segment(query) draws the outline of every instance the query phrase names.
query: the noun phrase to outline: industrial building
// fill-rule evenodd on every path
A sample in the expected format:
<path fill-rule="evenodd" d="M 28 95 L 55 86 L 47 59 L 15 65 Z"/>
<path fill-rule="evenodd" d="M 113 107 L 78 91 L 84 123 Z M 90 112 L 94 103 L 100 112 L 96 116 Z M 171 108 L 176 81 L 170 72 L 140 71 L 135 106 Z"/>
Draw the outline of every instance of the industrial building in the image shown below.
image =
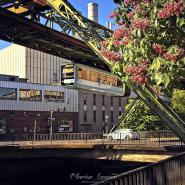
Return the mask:
<path fill-rule="evenodd" d="M 118 82 L 118 79 L 109 73 L 104 71 L 80 64 L 75 64 L 71 61 L 54 56 L 38 51 L 14 44 L 0 51 L 0 74 L 2 74 L 0 80 L 0 117 L 1 129 L 5 127 L 6 133 L 17 132 L 32 132 L 35 120 L 37 120 L 37 131 L 43 133 L 47 132 L 48 117 L 49 119 L 52 110 L 55 121 L 53 122 L 54 128 L 54 132 L 101 132 L 104 120 L 107 122 L 109 129 L 118 121 L 118 117 L 122 113 L 127 102 L 127 97 L 123 97 L 123 92 L 122 88 Z M 49 95 L 51 99 L 45 99 Z M 63 66 L 67 66 L 65 70 Z"/>

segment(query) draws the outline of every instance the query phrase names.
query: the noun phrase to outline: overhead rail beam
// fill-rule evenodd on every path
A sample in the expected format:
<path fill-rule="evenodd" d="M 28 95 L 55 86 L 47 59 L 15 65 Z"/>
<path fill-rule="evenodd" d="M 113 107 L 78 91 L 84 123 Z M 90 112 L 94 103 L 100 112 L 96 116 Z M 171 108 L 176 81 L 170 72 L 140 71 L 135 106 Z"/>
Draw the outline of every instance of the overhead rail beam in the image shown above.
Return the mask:
<path fill-rule="evenodd" d="M 104 69 L 108 70 L 108 68 L 88 46 L 84 42 L 80 40 L 60 32 L 49 28 L 36 22 L 34 22 L 26 18 L 4 9 L 0 7 L 0 39 L 10 42 L 22 45 L 26 47 L 41 51 L 50 54 L 60 57 L 68 59 L 74 62 L 81 63 L 86 65 L 90 65 L 97 68 Z"/>

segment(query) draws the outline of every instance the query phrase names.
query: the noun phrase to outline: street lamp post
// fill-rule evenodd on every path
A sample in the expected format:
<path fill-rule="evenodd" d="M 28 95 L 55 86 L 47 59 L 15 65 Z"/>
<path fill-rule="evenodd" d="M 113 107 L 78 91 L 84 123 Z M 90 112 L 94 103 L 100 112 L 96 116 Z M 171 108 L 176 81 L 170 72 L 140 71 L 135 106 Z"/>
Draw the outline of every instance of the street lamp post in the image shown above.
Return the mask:
<path fill-rule="evenodd" d="M 36 131 L 37 127 L 37 118 L 36 118 L 34 122 L 34 124 L 33 135 L 34 133 L 33 137 L 35 137 L 33 139 L 35 143 L 36 140 L 36 135 L 37 129 Z M 41 114 L 37 114 L 37 117 L 39 117 L 40 115 Z"/>
<path fill-rule="evenodd" d="M 107 135 L 108 132 L 108 120 L 109 116 L 107 115 L 105 115 L 105 126 L 106 124 L 105 131 Z"/>
<path fill-rule="evenodd" d="M 36 131 L 37 123 L 35 118 L 34 127 L 34 131 L 33 129 L 34 135 L 33 136 L 34 138 L 33 139 L 35 143 L 36 139 Z"/>
<path fill-rule="evenodd" d="M 50 123 L 50 142 L 52 143 L 53 127 L 53 120 L 54 122 L 55 118 L 53 118 L 53 111 L 51 109 L 50 114 L 50 119 L 49 117 Z"/>

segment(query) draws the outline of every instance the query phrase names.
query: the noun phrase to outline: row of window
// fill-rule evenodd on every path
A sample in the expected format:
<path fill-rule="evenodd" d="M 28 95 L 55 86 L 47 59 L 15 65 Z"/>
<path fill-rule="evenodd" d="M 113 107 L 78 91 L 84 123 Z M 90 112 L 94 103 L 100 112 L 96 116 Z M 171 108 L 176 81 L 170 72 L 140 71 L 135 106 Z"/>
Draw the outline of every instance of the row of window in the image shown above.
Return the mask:
<path fill-rule="evenodd" d="M 95 123 L 97 121 L 96 114 L 96 110 L 93 110 L 93 119 Z M 87 119 L 87 111 L 84 111 L 84 120 L 86 123 Z M 101 120 L 106 121 L 105 118 L 106 120 L 105 115 L 105 111 L 102 111 L 102 117 L 103 119 Z M 113 111 L 111 111 L 111 115 L 110 120 L 112 124 L 113 122 Z M 119 112 L 119 116 L 121 116 L 122 112 L 120 110 Z"/>
<path fill-rule="evenodd" d="M 93 94 L 93 105 L 96 105 L 96 94 Z M 88 95 L 84 94 L 84 105 L 87 105 L 87 99 L 86 101 L 87 96 Z M 105 105 L 105 97 L 103 94 L 102 99 L 102 105 Z M 111 106 L 113 106 L 113 97 L 111 97 Z M 119 97 L 119 106 L 121 106 L 121 97 Z"/>
<path fill-rule="evenodd" d="M 42 101 L 42 92 L 41 90 L 25 89 L 19 89 L 19 100 L 26 101 Z M 49 101 L 64 102 L 64 92 L 54 91 L 44 91 L 44 101 Z M 17 89 L 12 88 L 8 88 L 0 87 L 0 99 L 9 100 L 16 100 L 17 98 Z"/>
<path fill-rule="evenodd" d="M 84 105 L 87 105 L 87 96 L 86 92 L 83 96 L 84 100 Z M 93 110 L 93 119 L 95 123 L 97 119 L 96 116 L 96 110 Z M 96 94 L 93 94 L 93 105 L 97 106 L 96 105 Z M 84 110 L 84 120 L 86 123 L 87 119 L 87 112 L 88 111 Z M 102 105 L 105 105 L 105 97 L 103 94 L 102 99 Z M 105 120 L 105 111 L 102 111 L 102 116 L 104 122 Z M 113 111 L 111 111 L 111 122 L 113 122 Z M 111 97 L 111 106 L 113 106 L 113 97 Z M 119 106 L 121 106 L 121 97 L 119 97 Z M 119 116 L 121 116 L 122 112 L 120 110 L 119 112 Z"/>

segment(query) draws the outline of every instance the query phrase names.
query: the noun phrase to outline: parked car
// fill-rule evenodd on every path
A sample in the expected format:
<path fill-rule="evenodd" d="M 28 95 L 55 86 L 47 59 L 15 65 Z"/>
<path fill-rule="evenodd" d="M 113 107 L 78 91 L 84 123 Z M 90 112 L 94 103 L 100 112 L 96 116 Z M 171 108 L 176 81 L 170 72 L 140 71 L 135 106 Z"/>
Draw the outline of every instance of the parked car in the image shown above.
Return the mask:
<path fill-rule="evenodd" d="M 126 140 L 135 139 L 139 139 L 139 133 L 137 132 L 135 132 L 131 129 L 117 129 L 119 130 L 115 130 L 114 132 L 108 134 L 107 137 L 108 140 L 118 140 L 122 139 Z"/>

